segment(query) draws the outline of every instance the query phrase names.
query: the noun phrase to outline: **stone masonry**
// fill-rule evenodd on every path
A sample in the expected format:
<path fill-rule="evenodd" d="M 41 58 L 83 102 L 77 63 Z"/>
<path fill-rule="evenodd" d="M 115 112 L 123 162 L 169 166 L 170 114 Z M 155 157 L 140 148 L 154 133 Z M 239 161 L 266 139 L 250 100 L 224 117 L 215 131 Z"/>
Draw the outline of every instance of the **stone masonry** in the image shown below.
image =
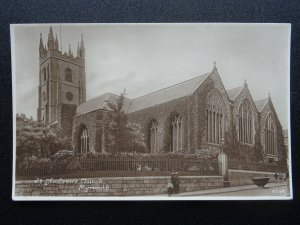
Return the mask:
<path fill-rule="evenodd" d="M 45 180 L 16 181 L 15 195 L 18 196 L 134 196 L 143 195 L 166 194 L 167 188 L 167 184 L 171 177 L 157 177 L 126 177 L 104 178 L 89 178 L 71 179 Z M 180 191 L 182 192 L 195 191 L 209 189 L 219 188 L 223 187 L 223 176 L 190 176 L 186 177 L 182 176 L 180 179 Z"/>

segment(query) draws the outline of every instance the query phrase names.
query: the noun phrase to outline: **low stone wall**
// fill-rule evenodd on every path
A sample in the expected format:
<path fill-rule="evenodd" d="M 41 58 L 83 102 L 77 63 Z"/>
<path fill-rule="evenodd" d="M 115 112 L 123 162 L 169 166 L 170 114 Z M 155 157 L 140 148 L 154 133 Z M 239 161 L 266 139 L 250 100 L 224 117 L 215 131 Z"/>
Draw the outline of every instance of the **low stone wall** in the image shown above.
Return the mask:
<path fill-rule="evenodd" d="M 54 179 L 23 181 L 16 181 L 15 192 L 15 196 L 129 196 L 144 195 L 163 194 L 167 192 L 167 184 L 171 177 L 116 177 L 114 178 L 93 178 L 71 179 Z M 180 177 L 180 192 L 194 191 L 208 189 L 218 188 L 223 187 L 223 177 L 219 176 L 184 176 Z"/>
<path fill-rule="evenodd" d="M 270 181 L 268 182 L 273 182 L 275 181 L 274 172 L 265 172 L 253 171 L 239 170 L 235 170 L 229 169 L 228 172 L 230 184 L 232 186 L 250 185 L 253 184 L 251 178 L 258 177 L 270 177 Z"/>

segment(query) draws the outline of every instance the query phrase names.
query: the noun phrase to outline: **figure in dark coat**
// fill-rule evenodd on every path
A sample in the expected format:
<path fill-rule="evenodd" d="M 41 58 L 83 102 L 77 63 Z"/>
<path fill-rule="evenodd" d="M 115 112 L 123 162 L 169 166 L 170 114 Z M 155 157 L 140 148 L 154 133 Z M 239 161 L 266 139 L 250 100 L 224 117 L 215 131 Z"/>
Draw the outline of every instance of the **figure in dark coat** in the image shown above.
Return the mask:
<path fill-rule="evenodd" d="M 279 175 L 276 171 L 274 178 L 275 176 L 275 181 L 278 182 Z"/>
<path fill-rule="evenodd" d="M 169 182 L 168 183 L 167 187 L 168 195 L 170 198 L 173 192 L 173 185 L 171 181 Z"/>
<path fill-rule="evenodd" d="M 173 193 L 178 194 L 180 190 L 180 181 L 178 175 L 178 174 L 176 171 L 173 177 L 173 179 L 171 178 L 173 186 Z"/>

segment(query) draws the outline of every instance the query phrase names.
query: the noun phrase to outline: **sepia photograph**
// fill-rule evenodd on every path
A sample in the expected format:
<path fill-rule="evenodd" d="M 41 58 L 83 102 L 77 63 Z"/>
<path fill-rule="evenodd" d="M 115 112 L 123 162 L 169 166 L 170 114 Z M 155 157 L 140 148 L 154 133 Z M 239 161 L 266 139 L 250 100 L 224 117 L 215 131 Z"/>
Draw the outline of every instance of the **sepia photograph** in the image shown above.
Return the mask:
<path fill-rule="evenodd" d="M 138 23 L 55 24 L 14 24 L 10 26 L 13 87 L 13 113 L 14 133 L 12 198 L 17 201 L 56 200 L 144 200 L 288 200 L 293 199 L 290 136 L 290 24 L 242 23 Z"/>

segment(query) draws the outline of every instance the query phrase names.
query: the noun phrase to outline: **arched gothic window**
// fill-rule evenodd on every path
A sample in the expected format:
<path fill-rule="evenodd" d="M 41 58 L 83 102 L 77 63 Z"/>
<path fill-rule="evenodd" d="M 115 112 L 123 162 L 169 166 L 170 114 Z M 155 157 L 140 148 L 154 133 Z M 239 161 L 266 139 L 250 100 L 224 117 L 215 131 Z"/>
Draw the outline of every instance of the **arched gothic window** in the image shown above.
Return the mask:
<path fill-rule="evenodd" d="M 182 150 L 183 136 L 183 123 L 181 115 L 174 115 L 172 119 L 172 148 L 173 152 L 180 150 Z"/>
<path fill-rule="evenodd" d="M 243 143 L 252 144 L 253 144 L 253 138 L 254 136 L 253 131 L 254 133 L 253 124 L 253 115 L 249 102 L 246 100 L 244 100 L 241 104 L 239 110 L 239 117 L 238 115 L 239 121 L 239 141 Z"/>
<path fill-rule="evenodd" d="M 152 154 L 158 153 L 158 146 L 157 139 L 158 141 L 157 137 L 158 123 L 155 119 L 155 121 L 152 121 L 150 127 L 150 149 Z"/>
<path fill-rule="evenodd" d="M 72 82 L 72 70 L 69 68 L 68 67 L 65 71 L 65 81 L 70 82 Z"/>
<path fill-rule="evenodd" d="M 221 144 L 220 140 L 224 137 L 224 103 L 218 92 L 214 90 L 208 95 L 207 100 L 207 140 L 209 143 L 220 144 Z"/>
<path fill-rule="evenodd" d="M 276 126 L 275 121 L 271 113 L 267 116 L 265 123 L 264 130 L 265 141 L 264 145 L 265 149 L 265 154 L 275 156 L 277 151 L 277 147 L 276 130 Z"/>
<path fill-rule="evenodd" d="M 87 128 L 83 129 L 81 134 L 80 141 L 80 145 L 81 153 L 85 153 L 89 152 L 89 138 L 87 129 L 85 129 Z"/>

